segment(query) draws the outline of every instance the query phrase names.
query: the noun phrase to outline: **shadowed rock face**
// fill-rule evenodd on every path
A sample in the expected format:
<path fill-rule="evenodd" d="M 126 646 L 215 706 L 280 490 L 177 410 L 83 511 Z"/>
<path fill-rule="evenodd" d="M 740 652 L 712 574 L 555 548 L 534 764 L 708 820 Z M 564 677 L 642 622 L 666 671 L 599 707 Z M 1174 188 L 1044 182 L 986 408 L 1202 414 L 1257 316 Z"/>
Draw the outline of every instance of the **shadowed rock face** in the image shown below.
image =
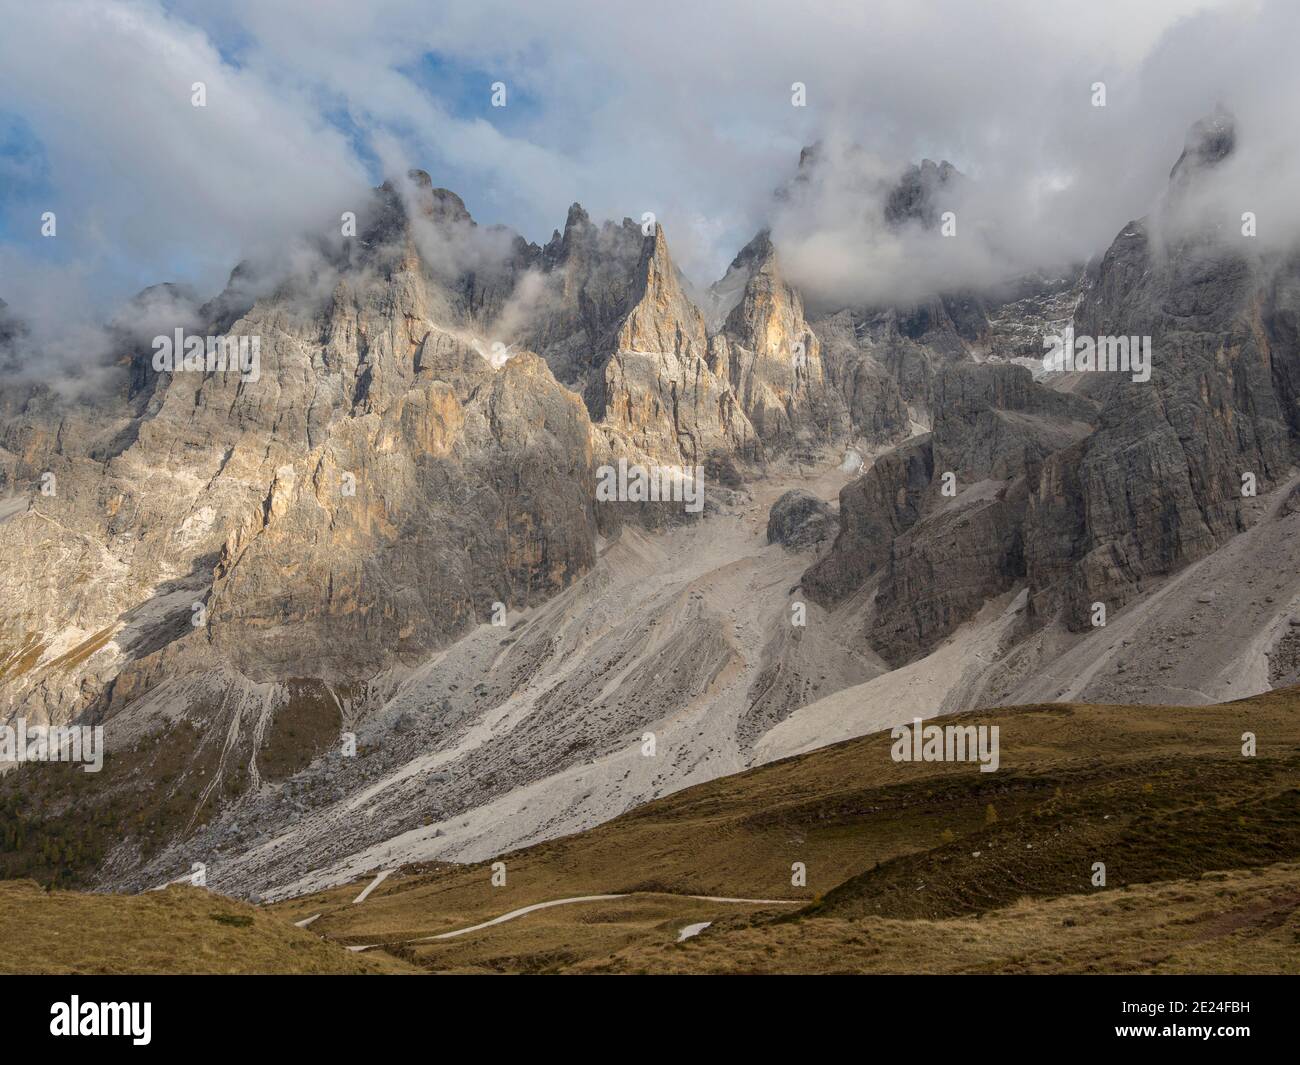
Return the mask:
<path fill-rule="evenodd" d="M 1291 464 L 1297 421 L 1294 384 L 1300 360 L 1294 327 L 1294 308 L 1300 296 L 1300 271 L 1294 258 L 1270 261 L 1250 253 L 1248 242 L 1179 218 L 1176 201 L 1150 219 L 1127 225 L 1103 258 L 1074 319 L 1077 334 L 1151 336 L 1153 376 L 1146 386 L 1115 374 L 1097 374 L 1090 392 L 1101 404 L 1098 430 L 1087 442 L 1074 471 L 1045 470 L 1041 504 L 1032 508 L 1037 546 L 1033 548 L 1034 607 L 1043 612 L 1062 602 L 1071 621 L 1080 626 L 1092 601 L 1118 605 L 1131 598 L 1143 577 L 1168 572 L 1207 553 L 1243 528 L 1243 475 L 1251 474 L 1260 494 L 1280 479 Z M 1171 199 L 1232 150 L 1231 117 L 1220 113 L 1195 125 L 1173 176 Z M 1064 586 L 1046 578 L 1063 570 L 1060 553 L 1069 542 L 1077 563 Z M 1062 506 L 1058 495 L 1061 484 L 1077 479 L 1078 504 Z"/>
<path fill-rule="evenodd" d="M 840 530 L 831 551 L 803 574 L 802 586 L 812 600 L 830 606 L 848 596 L 873 575 L 888 558 L 893 541 L 919 520 L 934 473 L 932 438 L 927 434 L 881 456 L 863 476 L 842 489 L 839 496 Z"/>
<path fill-rule="evenodd" d="M 1007 481 L 1021 476 L 1063 445 L 1086 437 L 1092 430 L 1097 411 L 1091 402 L 1069 394 L 1057 393 L 1034 383 L 1029 371 L 1020 366 L 1004 364 L 978 365 L 965 364 L 946 367 L 936 378 L 934 389 L 933 439 L 935 469 L 954 473 L 959 484 L 985 479 Z"/>
<path fill-rule="evenodd" d="M 1235 118 L 1219 104 L 1212 114 L 1195 122 L 1186 136 L 1184 149 L 1170 172 L 1171 188 L 1179 190 L 1197 179 L 1199 173 L 1219 163 L 1231 154 L 1236 144 Z"/>
<path fill-rule="evenodd" d="M 979 481 L 945 504 L 937 507 L 892 543 L 875 602 L 876 613 L 869 631 L 870 644 L 887 663 L 897 667 L 954 631 L 958 625 L 974 616 L 986 601 L 1009 590 L 1024 574 L 1022 532 L 1025 489 L 1022 480 L 1007 482 Z"/>
<path fill-rule="evenodd" d="M 908 166 L 886 199 L 884 210 L 886 220 L 896 226 L 911 222 L 918 222 L 931 228 L 938 225 L 944 196 L 952 189 L 958 187 L 964 180 L 963 176 L 952 164 L 945 160 L 937 164 L 925 158 L 920 165 Z"/>
<path fill-rule="evenodd" d="M 559 380 L 581 393 L 616 347 L 616 335 L 629 310 L 645 240 L 638 225 L 626 218 L 620 225 L 609 221 L 598 227 L 592 223 L 586 211 L 576 202 L 569 210 L 562 236 L 558 231 L 542 250 L 540 264 L 545 282 L 540 304 L 544 312 L 526 325 L 522 342 L 544 355 Z"/>
<path fill-rule="evenodd" d="M 840 533 L 831 551 L 803 575 L 803 587 L 814 601 L 833 606 L 874 576 L 878 581 L 870 643 L 889 664 L 900 665 L 974 615 L 986 600 L 1005 591 L 1024 577 L 1023 527 L 1028 482 L 1046 456 L 1090 434 L 1095 410 L 1088 401 L 1051 391 L 1033 382 L 1030 372 L 1016 365 L 947 366 L 935 380 L 936 413 L 933 431 L 881 456 L 863 476 L 840 491 Z"/>
<path fill-rule="evenodd" d="M 1077 396 L 1048 390 L 1016 366 L 951 366 L 936 373 L 930 384 L 934 432 L 888 456 L 841 494 L 841 532 L 831 553 L 805 574 L 804 586 L 812 596 L 834 603 L 879 569 L 881 575 L 870 639 L 895 664 L 929 647 L 992 596 L 1022 581 L 1029 587 L 1029 620 L 1036 625 L 1059 616 L 1070 628 L 1083 629 L 1095 601 L 1116 609 L 1135 596 L 1144 578 L 1164 575 L 1207 554 L 1244 528 L 1242 478 L 1249 473 L 1260 493 L 1281 479 L 1292 462 L 1297 420 L 1299 270 L 1295 258 L 1266 261 L 1216 229 L 1190 228 L 1177 215 L 1177 196 L 1233 148 L 1231 120 L 1220 114 L 1195 126 L 1173 176 L 1171 198 L 1153 218 L 1127 225 L 1090 273 L 1073 324 L 1076 336 L 1151 337 L 1152 371 L 1149 383 L 1125 373 L 1093 373 L 1078 382 Z M 955 474 L 956 497 L 944 503 L 936 491 L 945 471 Z M 988 481 L 1002 487 L 975 492 L 970 483 Z"/>
<path fill-rule="evenodd" d="M 798 489 L 785 492 L 772 507 L 767 526 L 767 539 L 769 543 L 778 543 L 787 547 L 797 548 L 813 546 L 828 538 L 834 527 L 835 520 L 833 507 L 811 493 Z"/>
<path fill-rule="evenodd" d="M 863 323 L 855 313 L 847 310 L 818 320 L 812 327 L 822 342 L 822 358 L 827 378 L 843 399 L 849 421 L 855 436 L 872 445 L 898 442 L 909 435 L 911 418 L 906 396 L 928 389 L 929 361 L 912 350 L 912 345 L 893 336 L 877 344 L 862 327 Z M 918 386 L 918 380 L 927 380 L 926 385 Z"/>

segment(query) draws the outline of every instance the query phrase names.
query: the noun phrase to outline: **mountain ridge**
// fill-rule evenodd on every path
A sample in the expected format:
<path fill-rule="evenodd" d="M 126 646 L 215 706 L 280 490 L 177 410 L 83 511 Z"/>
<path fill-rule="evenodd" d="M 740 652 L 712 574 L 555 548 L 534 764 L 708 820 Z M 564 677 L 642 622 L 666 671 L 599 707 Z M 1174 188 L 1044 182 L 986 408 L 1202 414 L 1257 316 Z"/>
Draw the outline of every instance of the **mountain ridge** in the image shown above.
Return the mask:
<path fill-rule="evenodd" d="M 1171 229 L 1181 190 L 1232 153 L 1231 122 L 1221 115 L 1193 132 L 1168 198 L 1080 273 L 982 292 L 938 292 L 916 304 L 809 311 L 770 232 L 761 229 L 708 292 L 692 294 L 658 222 L 594 224 L 578 203 L 544 247 L 473 219 L 461 199 L 420 170 L 376 188 L 352 241 L 324 242 L 286 279 L 241 263 L 222 293 L 198 307 L 176 285 L 145 289 L 115 334 L 121 385 L 80 405 L 19 377 L 0 391 L 0 719 L 103 724 L 118 766 L 101 785 L 50 784 L 48 823 L 61 825 L 95 801 L 119 804 L 137 823 L 112 849 L 56 865 L 109 887 L 151 887 L 195 853 L 222 855 L 214 882 L 231 893 L 263 893 L 384 863 L 387 849 L 458 861 L 588 827 L 641 802 L 851 728 L 879 728 L 921 693 L 947 712 L 1014 698 L 1042 675 L 1043 699 L 1128 678 L 1163 700 L 1187 698 L 1149 675 L 1172 660 L 1165 651 L 1134 665 L 1093 620 L 1098 605 L 1147 649 L 1164 633 L 1150 603 L 1181 603 L 1173 641 L 1196 698 L 1264 689 L 1296 667 L 1288 627 L 1300 593 L 1289 579 L 1292 472 L 1300 426 L 1300 269 L 1294 256 L 1263 260 L 1210 227 Z M 1083 336 L 1150 334 L 1155 352 L 1150 383 L 1117 374 L 1031 372 L 1023 343 L 1067 322 Z M 187 330 L 260 338 L 258 375 L 155 370 L 146 325 L 189 308 Z M 705 473 L 703 514 L 662 502 L 596 500 L 596 470 L 620 463 Z M 895 224 L 934 226 L 937 189 L 966 180 L 948 163 L 906 170 L 887 207 Z M 796 488 L 811 494 L 817 534 L 768 543 L 769 509 Z M 1247 573 L 1244 544 L 1282 569 L 1264 597 Z M 137 774 L 163 790 L 164 831 L 146 829 L 155 797 L 131 795 Z M 1188 602 L 1181 576 L 1215 574 L 1213 603 Z M 670 764 L 647 763 L 636 749 L 647 731 L 669 743 Z M 338 751 L 345 733 L 369 752 L 353 762 Z M 4 323 L 0 344 L 16 352 L 22 326 Z M 1205 650 L 1230 618 L 1221 658 Z M 17 793 L 27 768 L 0 779 Z"/>

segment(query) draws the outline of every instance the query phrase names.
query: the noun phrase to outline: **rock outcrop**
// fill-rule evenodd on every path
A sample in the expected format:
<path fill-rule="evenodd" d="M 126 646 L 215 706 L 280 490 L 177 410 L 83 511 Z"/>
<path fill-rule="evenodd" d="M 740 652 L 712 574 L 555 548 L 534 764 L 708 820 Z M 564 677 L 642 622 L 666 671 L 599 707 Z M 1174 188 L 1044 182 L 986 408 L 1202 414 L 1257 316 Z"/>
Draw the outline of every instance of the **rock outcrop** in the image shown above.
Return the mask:
<path fill-rule="evenodd" d="M 725 376 L 716 377 L 707 360 L 708 340 L 702 313 L 688 298 L 670 258 L 662 227 L 656 225 L 654 234 L 644 242 L 627 311 L 619 325 L 613 347 L 591 401 L 593 418 L 636 452 L 658 462 L 688 466 L 701 465 L 713 454 L 753 455 L 760 442 Z"/>
<path fill-rule="evenodd" d="M 830 386 L 821 355 L 821 341 L 805 320 L 801 296 L 784 280 L 770 235 L 763 230 L 735 258 L 722 283 L 734 284 L 743 277 L 743 286 L 719 333 L 712 338 L 708 359 L 715 372 L 729 381 L 758 437 L 769 447 L 782 451 L 797 443 L 814 445 L 844 438 L 849 430 L 849 413 L 841 395 Z"/>
<path fill-rule="evenodd" d="M 832 535 L 835 524 L 834 509 L 826 502 L 807 491 L 796 489 L 785 492 L 770 510 L 767 528 L 767 539 L 769 543 L 777 543 L 790 548 L 805 548 L 814 546 L 826 540 Z"/>

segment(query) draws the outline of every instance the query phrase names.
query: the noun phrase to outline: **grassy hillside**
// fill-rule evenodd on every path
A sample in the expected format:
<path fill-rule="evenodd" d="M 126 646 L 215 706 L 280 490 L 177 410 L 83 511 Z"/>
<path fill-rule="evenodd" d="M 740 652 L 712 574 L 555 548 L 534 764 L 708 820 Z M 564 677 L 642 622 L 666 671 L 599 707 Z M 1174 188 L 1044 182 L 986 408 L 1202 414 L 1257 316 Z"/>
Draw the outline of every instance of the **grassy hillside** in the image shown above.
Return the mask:
<path fill-rule="evenodd" d="M 263 910 L 189 886 L 175 886 L 138 895 L 103 895 L 44 889 L 33 881 L 0 881 L 0 973 L 9 974 L 255 974 L 367 974 L 412 971 L 408 966 L 387 954 L 361 955 L 327 942 Z"/>
<path fill-rule="evenodd" d="M 862 935 L 863 922 L 887 921 L 904 942 L 936 929 L 960 938 L 992 916 L 1043 913 L 1026 925 L 1051 941 L 1071 907 L 1088 907 L 1099 944 L 1132 913 L 1169 913 L 1167 893 L 1186 894 L 1189 923 L 1216 912 L 1217 879 L 1226 874 L 1242 900 L 1261 892 L 1231 934 L 1250 937 L 1257 909 L 1263 935 L 1290 938 L 1291 954 L 1244 953 L 1262 968 L 1296 953 L 1295 928 L 1270 916 L 1296 886 L 1295 868 L 1281 864 L 1300 856 L 1300 692 L 1294 689 L 1218 706 L 1178 708 L 1052 704 L 969 714 L 943 721 L 997 724 L 1001 731 L 1001 769 L 981 774 L 973 763 L 894 763 L 887 734 L 861 738 L 679 792 L 584 833 L 506 855 L 507 885 L 493 888 L 489 863 L 411 871 L 390 877 L 362 906 L 351 906 L 356 884 L 280 904 L 287 917 L 321 914 L 312 929 L 349 944 L 376 944 L 428 968 L 528 971 L 651 965 L 640 952 L 662 948 L 670 958 L 695 956 L 726 935 L 764 944 L 764 970 L 801 969 L 835 943 Z M 409 941 L 479 922 L 525 905 L 557 898 L 638 891 L 637 899 L 560 907 L 440 943 Z M 929 968 L 942 963 L 937 939 L 932 954 L 885 953 L 875 963 L 855 952 L 840 952 L 848 968 Z M 683 894 L 798 900 L 798 907 L 742 907 L 680 899 Z M 709 920 L 714 926 L 678 948 L 674 941 L 682 925 Z M 1085 969 L 1101 963 L 1085 950 L 1064 966 Z M 791 886 L 791 865 L 806 864 L 807 887 Z M 1242 733 L 1256 734 L 1257 755 L 1242 756 Z M 1105 887 L 1091 885 L 1096 862 L 1106 865 Z M 971 964 L 1004 964 L 996 954 L 971 956 Z"/>
<path fill-rule="evenodd" d="M 1051 704 L 961 715 L 942 722 L 999 726 L 1001 768 L 983 774 L 976 763 L 895 763 L 888 734 L 864 737 L 681 791 L 583 833 L 502 855 L 507 882 L 493 886 L 491 864 L 413 866 L 397 871 L 358 904 L 359 882 L 258 909 L 185 887 L 127 897 L 46 892 L 31 882 L 0 883 L 0 972 L 364 972 L 424 970 L 474 972 L 962 972 L 1299 971 L 1300 963 L 1300 688 L 1221 705 L 1183 708 Z M 554 906 L 448 939 L 432 939 L 537 903 L 590 895 L 627 896 Z M 1256 756 L 1242 755 L 1243 732 L 1256 736 Z M 791 884 L 792 864 L 806 866 L 806 885 Z M 708 922 L 704 932 L 678 943 L 683 928 Z M 1105 864 L 1105 886 L 1093 884 L 1095 863 Z M 687 896 L 739 897 L 753 902 L 716 901 Z M 307 930 L 291 922 L 315 917 Z"/>
<path fill-rule="evenodd" d="M 572 972 L 692 974 L 729 973 L 771 974 L 910 973 L 951 974 L 1300 973 L 1300 863 L 1283 863 L 1255 870 L 1207 874 L 1195 880 L 1170 881 L 1093 894 L 1022 900 L 1007 907 L 966 917 L 935 920 L 802 916 L 794 920 L 759 921 L 724 919 L 696 938 L 677 944 L 666 937 L 645 937 L 607 957 L 595 957 L 568 967 Z"/>

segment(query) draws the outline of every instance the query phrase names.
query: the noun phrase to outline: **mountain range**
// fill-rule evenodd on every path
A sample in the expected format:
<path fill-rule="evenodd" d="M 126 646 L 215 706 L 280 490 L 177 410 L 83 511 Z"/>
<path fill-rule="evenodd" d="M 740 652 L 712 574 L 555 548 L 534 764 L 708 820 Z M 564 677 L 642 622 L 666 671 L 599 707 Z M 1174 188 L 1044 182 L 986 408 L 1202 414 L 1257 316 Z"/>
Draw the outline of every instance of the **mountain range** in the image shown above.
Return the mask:
<path fill-rule="evenodd" d="M 198 863 L 211 889 L 257 902 L 292 898 L 410 863 L 475 862 L 593 828 L 684 788 L 935 714 L 1054 702 L 1199 706 L 1300 682 L 1300 475 L 1300 252 L 1263 251 L 1223 220 L 1186 216 L 1198 182 L 1234 152 L 1234 121 L 1219 111 L 1193 126 L 1162 198 L 1095 255 L 1055 276 L 1000 277 L 905 304 L 843 306 L 788 279 L 775 230 L 760 230 L 713 285 L 697 287 L 674 266 L 665 227 L 652 217 L 596 224 L 577 203 L 544 246 L 472 218 L 459 197 L 417 170 L 379 186 L 340 238 L 317 236 L 288 273 L 245 262 L 211 299 L 165 283 L 143 291 L 107 327 L 114 355 L 89 392 L 35 373 L 21 306 L 0 309 L 0 723 L 103 726 L 108 756 L 100 774 L 69 765 L 23 766 L 0 776 L 0 804 L 9 818 L 0 872 L 65 885 L 137 891 L 186 877 Z M 903 168 L 881 201 L 863 197 L 885 226 L 942 242 L 980 239 L 978 228 L 944 220 L 966 178 L 947 161 Z M 1045 338 L 1147 338 L 1150 376 L 1045 367 Z M 157 367 L 155 337 L 177 330 L 199 338 L 256 338 L 256 372 Z M 703 481 L 703 514 L 663 500 L 597 498 L 598 471 L 622 464 Z M 773 203 L 812 195 L 826 153 L 812 145 Z"/>

